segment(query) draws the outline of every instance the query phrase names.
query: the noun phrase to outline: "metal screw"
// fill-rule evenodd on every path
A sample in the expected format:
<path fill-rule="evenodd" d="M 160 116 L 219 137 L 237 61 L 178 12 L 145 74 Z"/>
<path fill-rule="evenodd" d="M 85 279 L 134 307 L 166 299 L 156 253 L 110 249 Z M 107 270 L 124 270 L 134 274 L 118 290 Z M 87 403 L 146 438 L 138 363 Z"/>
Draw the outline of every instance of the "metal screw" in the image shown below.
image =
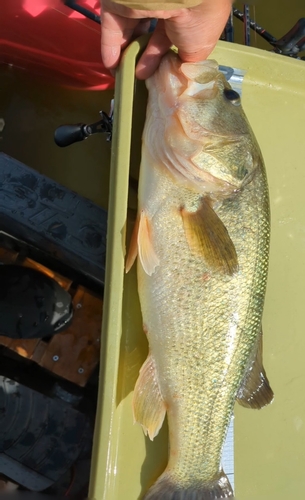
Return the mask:
<path fill-rule="evenodd" d="M 81 305 L 83 304 L 79 303 L 76 305 L 76 309 L 79 309 L 83 306 Z"/>
<path fill-rule="evenodd" d="M 78 371 L 79 374 L 81 374 L 85 371 L 84 370 L 83 368 L 79 368 Z"/>
<path fill-rule="evenodd" d="M 58 355 L 54 355 L 53 357 L 53 361 L 56 362 L 59 360 L 59 356 Z"/>

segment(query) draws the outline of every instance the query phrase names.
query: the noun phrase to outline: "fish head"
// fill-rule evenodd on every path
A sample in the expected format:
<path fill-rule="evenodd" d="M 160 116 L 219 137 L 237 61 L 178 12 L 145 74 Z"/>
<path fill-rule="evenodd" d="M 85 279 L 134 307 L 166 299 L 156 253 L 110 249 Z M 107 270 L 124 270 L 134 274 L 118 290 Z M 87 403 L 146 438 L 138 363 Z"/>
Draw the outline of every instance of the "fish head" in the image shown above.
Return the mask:
<path fill-rule="evenodd" d="M 220 71 L 216 61 L 210 60 L 194 63 L 182 63 L 177 55 L 171 51 L 162 61 L 158 71 L 148 80 L 147 84 L 154 109 L 154 121 L 149 124 L 154 137 L 150 147 L 152 150 L 158 142 L 158 151 L 151 153 L 174 175 L 176 179 L 190 189 L 207 194 L 219 193 L 230 194 L 239 189 L 251 179 L 258 165 L 260 152 L 248 122 L 242 108 L 239 94 L 233 90 Z M 159 112 L 159 119 L 155 118 Z"/>

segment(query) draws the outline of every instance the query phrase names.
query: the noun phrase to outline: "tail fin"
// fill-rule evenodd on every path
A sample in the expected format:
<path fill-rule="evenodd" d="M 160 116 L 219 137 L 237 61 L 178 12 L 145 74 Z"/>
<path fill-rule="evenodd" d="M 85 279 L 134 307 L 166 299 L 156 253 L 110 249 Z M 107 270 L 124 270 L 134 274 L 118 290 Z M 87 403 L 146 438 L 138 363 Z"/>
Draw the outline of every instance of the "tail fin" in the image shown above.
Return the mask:
<path fill-rule="evenodd" d="M 227 477 L 222 470 L 218 477 L 211 481 L 203 484 L 198 484 L 185 488 L 185 489 L 174 482 L 168 473 L 164 473 L 150 489 L 146 495 L 145 495 L 143 500 L 212 500 L 225 499 L 229 498 L 233 500 L 233 490 Z"/>

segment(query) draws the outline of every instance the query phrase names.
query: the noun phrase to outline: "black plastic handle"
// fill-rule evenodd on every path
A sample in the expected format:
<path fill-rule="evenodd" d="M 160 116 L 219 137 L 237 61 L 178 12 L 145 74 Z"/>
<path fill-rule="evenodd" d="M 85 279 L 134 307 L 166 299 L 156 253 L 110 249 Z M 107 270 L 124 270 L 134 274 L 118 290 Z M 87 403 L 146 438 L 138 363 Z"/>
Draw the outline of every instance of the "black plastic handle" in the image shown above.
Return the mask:
<path fill-rule="evenodd" d="M 72 125 L 63 125 L 59 127 L 55 130 L 54 137 L 55 143 L 60 147 L 66 147 L 76 142 L 82 141 L 88 137 L 88 134 L 86 134 L 85 129 L 86 126 L 83 124 L 76 124 Z"/>

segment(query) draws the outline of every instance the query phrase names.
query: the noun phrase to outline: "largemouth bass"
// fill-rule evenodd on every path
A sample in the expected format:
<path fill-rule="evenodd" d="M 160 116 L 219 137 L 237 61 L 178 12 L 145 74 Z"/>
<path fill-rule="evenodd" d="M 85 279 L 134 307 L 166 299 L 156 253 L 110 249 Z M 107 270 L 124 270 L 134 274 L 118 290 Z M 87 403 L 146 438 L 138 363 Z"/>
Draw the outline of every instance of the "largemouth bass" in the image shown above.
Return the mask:
<path fill-rule="evenodd" d="M 135 389 L 133 403 L 134 418 L 152 439 L 156 436 L 167 413 L 169 432 L 169 460 L 165 471 L 145 496 L 145 500 L 197 500 L 233 497 L 232 488 L 220 465 L 222 449 L 236 399 L 246 407 L 260 408 L 272 401 L 273 394 L 262 365 L 261 346 L 261 324 L 268 268 L 269 236 L 269 201 L 265 169 L 259 148 L 240 104 L 240 97 L 228 84 L 215 61 L 210 60 L 198 63 L 183 63 L 171 52 L 164 57 L 158 70 L 147 82 L 149 95 L 143 139 L 139 186 L 138 215 L 126 264 L 127 271 L 137 257 L 138 288 L 144 327 L 149 343 L 149 355 L 141 370 Z"/>

